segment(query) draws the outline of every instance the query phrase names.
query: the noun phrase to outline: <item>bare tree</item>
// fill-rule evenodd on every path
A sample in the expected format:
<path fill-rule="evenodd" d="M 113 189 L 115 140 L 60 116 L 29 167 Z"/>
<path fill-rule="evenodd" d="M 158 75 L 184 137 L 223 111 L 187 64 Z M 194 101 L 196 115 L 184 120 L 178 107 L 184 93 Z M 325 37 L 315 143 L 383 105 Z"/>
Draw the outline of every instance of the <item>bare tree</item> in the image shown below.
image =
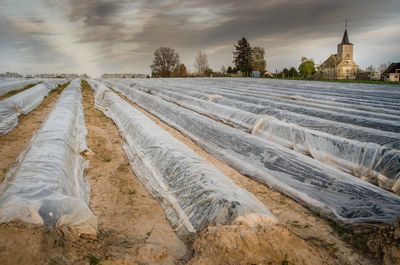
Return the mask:
<path fill-rule="evenodd" d="M 381 72 L 381 73 L 385 71 L 387 68 L 389 64 L 390 66 L 390 62 L 386 63 L 384 63 L 380 64 L 379 68 L 379 72 Z"/>
<path fill-rule="evenodd" d="M 206 72 L 207 69 L 209 68 L 207 56 L 205 52 L 206 51 L 198 51 L 198 52 L 195 58 L 195 62 L 194 66 L 196 70 L 196 74 L 200 76 L 205 76 Z"/>
<path fill-rule="evenodd" d="M 179 63 L 179 55 L 174 49 L 167 47 L 161 47 L 155 51 L 154 54 L 153 64 L 151 66 L 153 76 L 160 77 L 170 77 L 172 73 L 179 69 L 180 64 Z"/>
<path fill-rule="evenodd" d="M 365 71 L 370 73 L 375 72 L 375 67 L 372 65 L 368 66 L 365 70 Z"/>
<path fill-rule="evenodd" d="M 226 67 L 224 66 L 221 67 L 221 72 L 222 76 L 225 76 L 227 72 Z"/>

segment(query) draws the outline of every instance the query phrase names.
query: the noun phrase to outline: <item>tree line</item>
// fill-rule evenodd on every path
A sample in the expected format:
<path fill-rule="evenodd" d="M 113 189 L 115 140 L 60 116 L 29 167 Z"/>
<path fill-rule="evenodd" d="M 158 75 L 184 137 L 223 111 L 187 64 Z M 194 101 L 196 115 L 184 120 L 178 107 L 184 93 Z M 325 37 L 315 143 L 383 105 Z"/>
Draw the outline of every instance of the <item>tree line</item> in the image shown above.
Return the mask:
<path fill-rule="evenodd" d="M 159 47 L 154 53 L 154 58 L 151 67 L 153 77 L 168 77 L 205 76 L 228 76 L 237 74 L 240 71 L 243 76 L 250 76 L 253 71 L 259 71 L 262 76 L 266 70 L 265 50 L 261 47 L 252 47 L 246 38 L 244 37 L 235 44 L 234 43 L 233 60 L 234 67 L 230 66 L 226 67 L 222 66 L 220 71 L 216 72 L 211 69 L 208 63 L 207 54 L 203 51 L 198 51 L 195 57 L 194 69 L 195 69 L 193 73 L 189 73 L 184 63 L 180 63 L 180 57 L 178 53 L 175 49 L 168 47 Z"/>
<path fill-rule="evenodd" d="M 222 66 L 220 71 L 215 71 L 210 68 L 206 52 L 202 50 L 198 51 L 195 57 L 194 68 L 193 72 L 188 71 L 184 63 L 181 62 L 177 51 L 168 47 L 161 47 L 154 52 L 154 58 L 151 67 L 153 77 L 199 77 L 222 76 L 251 76 L 256 70 L 260 76 L 273 75 L 266 70 L 267 64 L 265 57 L 265 51 L 263 47 L 256 46 L 252 47 L 247 39 L 243 37 L 234 45 L 232 66 Z M 299 67 L 291 66 L 273 74 L 277 78 L 310 79 L 322 79 L 317 69 L 313 58 L 301 57 Z M 375 67 L 369 66 L 366 70 L 358 69 L 355 79 L 372 79 L 372 77 L 377 71 Z M 379 72 L 382 72 L 388 65 L 382 64 L 379 68 Z"/>

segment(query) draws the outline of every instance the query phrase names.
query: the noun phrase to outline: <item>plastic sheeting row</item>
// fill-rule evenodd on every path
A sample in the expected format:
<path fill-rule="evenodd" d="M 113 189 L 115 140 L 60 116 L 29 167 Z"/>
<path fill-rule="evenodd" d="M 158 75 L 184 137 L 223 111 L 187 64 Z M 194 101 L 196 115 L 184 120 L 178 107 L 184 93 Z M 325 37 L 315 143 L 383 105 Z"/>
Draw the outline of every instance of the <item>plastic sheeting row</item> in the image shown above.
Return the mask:
<path fill-rule="evenodd" d="M 159 199 L 170 221 L 179 234 L 184 235 L 191 234 L 204 228 L 210 224 L 227 224 L 233 221 L 236 217 L 251 214 L 258 214 L 272 222 L 276 221 L 275 217 L 250 193 L 240 188 L 224 175 L 201 158 L 192 150 L 169 134 L 143 114 L 109 89 L 102 85 L 90 79 L 89 84 L 95 89 L 95 105 L 115 122 L 125 140 L 124 149 L 136 174 L 155 198 Z"/>
<path fill-rule="evenodd" d="M 233 78 L 223 79 L 219 78 L 212 80 L 213 84 L 220 86 L 225 86 L 231 89 L 239 89 L 242 91 L 250 91 L 254 93 L 261 92 L 275 93 L 283 95 L 294 96 L 299 96 L 301 97 L 327 101 L 330 103 L 340 103 L 351 104 L 352 108 L 361 106 L 368 107 L 374 107 L 389 110 L 400 110 L 400 106 L 397 105 L 400 98 L 398 87 L 394 86 L 371 85 L 367 86 L 360 84 L 340 84 L 340 88 L 334 88 L 336 84 L 323 82 L 319 87 L 314 87 L 315 82 L 307 82 L 283 80 L 259 79 L 231 79 Z M 204 79 L 191 79 L 184 82 L 193 85 L 201 86 L 202 83 L 209 86 L 211 81 Z"/>
<path fill-rule="evenodd" d="M 41 80 L 37 79 L 16 79 L 14 80 L 3 80 L 1 84 L 0 82 L 0 96 L 1 96 L 9 92 L 21 89 L 25 86 L 32 84 L 37 83 Z"/>
<path fill-rule="evenodd" d="M 294 151 L 212 120 L 194 112 L 185 109 L 162 99 L 125 86 L 115 86 L 114 88 L 140 106 L 177 129 L 193 140 L 210 153 L 229 164 L 240 172 L 253 178 L 289 196 L 322 215 L 344 225 L 368 223 L 394 223 L 400 212 L 400 198 L 393 194 L 371 184 L 331 167 L 327 166 L 316 160 Z"/>
<path fill-rule="evenodd" d="M 33 110 L 42 103 L 44 99 L 51 91 L 55 89 L 61 84 L 65 82 L 64 80 L 50 80 L 43 83 L 37 85 L 27 90 L 21 92 L 13 96 L 0 101 L 0 134 L 5 134 L 9 132 L 15 128 L 18 124 L 18 118 L 20 114 L 27 114 Z"/>
<path fill-rule="evenodd" d="M 336 111 L 343 113 L 355 114 L 369 117 L 373 117 L 387 119 L 392 119 L 399 115 L 400 111 L 386 108 L 386 106 L 379 105 L 379 107 L 369 106 L 361 103 L 359 104 L 353 104 L 336 102 L 334 101 L 336 97 L 331 96 L 329 97 L 321 97 L 320 91 L 309 91 L 295 90 L 288 88 L 271 88 L 246 82 L 240 82 L 241 86 L 237 87 L 233 84 L 227 82 L 226 86 L 223 86 L 219 81 L 215 85 L 222 88 L 226 88 L 231 91 L 244 92 L 253 95 L 261 96 L 282 102 L 293 103 L 291 104 L 303 105 Z M 375 93 L 375 98 L 381 100 L 383 92 Z M 390 95 L 392 98 L 393 94 Z"/>
<path fill-rule="evenodd" d="M 292 92 L 262 88 L 251 88 L 251 84 L 245 83 L 246 87 L 230 85 L 231 84 L 223 84 L 219 82 L 210 82 L 207 87 L 212 88 L 214 92 L 219 90 L 233 93 L 237 95 L 255 97 L 259 99 L 264 99 L 271 105 L 278 103 L 278 106 L 282 106 L 286 108 L 291 107 L 300 107 L 310 112 L 322 111 L 322 113 L 313 113 L 314 116 L 322 114 L 333 115 L 337 115 L 336 119 L 345 119 L 351 117 L 356 119 L 358 116 L 381 120 L 380 119 L 391 121 L 399 121 L 400 111 L 393 110 L 380 107 L 379 108 L 370 106 L 343 104 L 335 104 L 326 100 L 310 99 L 303 96 L 299 96 L 295 91 Z M 185 83 L 188 87 L 190 85 Z M 191 87 L 194 84 L 190 84 Z M 205 85 L 201 83 L 200 85 Z"/>
<path fill-rule="evenodd" d="M 288 111 L 278 109 L 270 108 L 264 106 L 232 99 L 211 93 L 199 92 L 201 90 L 196 87 L 189 89 L 181 89 L 176 86 L 172 87 L 170 86 L 163 88 L 201 99 L 208 100 L 223 105 L 232 107 L 256 114 L 265 114 L 286 122 L 292 123 L 312 130 L 316 130 L 348 139 L 362 142 L 373 143 L 394 149 L 400 149 L 400 133 L 386 132 L 380 130 L 343 123 L 310 116 Z M 135 80 L 134 82 L 130 82 L 133 87 L 154 89 L 155 84 L 149 84 L 148 81 L 139 83 Z"/>
<path fill-rule="evenodd" d="M 80 156 L 80 152 L 87 149 L 86 142 L 86 130 L 82 105 L 81 89 L 79 80 L 74 80 L 62 93 L 58 101 L 38 131 L 31 140 L 28 146 L 19 157 L 15 166 L 8 172 L 4 181 L 0 187 L 0 223 L 9 222 L 15 220 L 20 220 L 24 222 L 44 225 L 52 227 L 70 227 L 79 233 L 90 234 L 95 234 L 97 229 L 97 220 L 89 208 L 90 188 L 84 177 L 84 172 L 87 162 Z"/>
<path fill-rule="evenodd" d="M 192 91 L 198 91 L 206 93 L 214 93 L 230 99 L 254 104 L 262 106 L 264 110 L 271 112 L 277 109 L 320 118 L 328 120 L 351 124 L 391 132 L 400 132 L 400 126 L 399 117 L 395 115 L 390 115 L 384 114 L 378 115 L 374 113 L 364 111 L 360 111 L 356 114 L 347 112 L 344 112 L 345 108 L 333 110 L 324 109 L 314 105 L 315 104 L 307 105 L 301 104 L 295 101 L 272 98 L 268 95 L 263 95 L 259 93 L 249 92 L 239 90 L 239 88 L 223 88 L 214 85 L 202 86 L 185 85 L 184 84 L 179 86 L 184 89 L 188 89 Z M 382 116 L 391 117 L 391 120 L 383 119 Z"/>
<path fill-rule="evenodd" d="M 141 90 L 148 93 L 159 96 L 166 100 L 210 117 L 262 138 L 311 156 L 316 159 L 337 168 L 378 185 L 383 188 L 394 192 L 400 194 L 400 150 L 386 148 L 373 143 L 366 143 L 350 140 L 314 130 L 310 130 L 297 125 L 281 121 L 271 116 L 259 115 L 226 106 L 180 94 L 159 88 L 149 89 L 142 88 Z"/>

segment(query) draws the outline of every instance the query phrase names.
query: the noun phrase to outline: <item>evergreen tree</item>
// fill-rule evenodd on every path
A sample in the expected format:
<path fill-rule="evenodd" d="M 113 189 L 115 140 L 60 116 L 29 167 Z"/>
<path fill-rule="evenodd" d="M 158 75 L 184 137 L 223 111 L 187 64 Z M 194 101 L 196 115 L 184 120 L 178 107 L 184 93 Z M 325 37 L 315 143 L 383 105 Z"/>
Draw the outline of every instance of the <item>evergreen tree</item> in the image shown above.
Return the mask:
<path fill-rule="evenodd" d="M 284 68 L 282 72 L 283 76 L 283 78 L 287 78 L 289 75 L 289 70 L 286 68 Z"/>
<path fill-rule="evenodd" d="M 249 76 L 251 71 L 252 71 L 251 63 L 252 59 L 252 49 L 250 45 L 250 44 L 244 36 L 243 38 L 239 40 L 237 45 L 234 45 L 236 50 L 233 52 L 234 56 L 234 60 L 233 62 L 238 70 L 242 71 L 244 73 L 248 76 Z"/>
<path fill-rule="evenodd" d="M 187 71 L 186 66 L 182 63 L 180 66 L 179 72 L 179 76 L 182 77 L 186 77 L 187 75 Z"/>
<path fill-rule="evenodd" d="M 294 78 L 298 76 L 298 73 L 296 69 L 297 68 L 291 67 L 289 71 L 289 77 Z"/>

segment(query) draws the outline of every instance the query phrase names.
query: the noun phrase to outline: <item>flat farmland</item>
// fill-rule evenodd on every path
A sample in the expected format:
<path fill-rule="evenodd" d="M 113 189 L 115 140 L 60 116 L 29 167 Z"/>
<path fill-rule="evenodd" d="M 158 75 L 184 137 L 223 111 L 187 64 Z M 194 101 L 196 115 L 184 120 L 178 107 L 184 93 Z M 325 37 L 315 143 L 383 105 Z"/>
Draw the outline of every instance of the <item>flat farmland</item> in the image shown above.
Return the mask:
<path fill-rule="evenodd" d="M 0 101 L 0 154 L 5 158 L 0 161 L 0 264 L 361 264 L 397 264 L 400 260 L 399 234 L 400 198 L 400 86 L 375 85 L 246 78 L 178 78 L 88 79 L 20 81 L 3 85 L 5 93 L 15 88 L 16 92 Z M 29 83 L 33 86 L 18 91 Z"/>

